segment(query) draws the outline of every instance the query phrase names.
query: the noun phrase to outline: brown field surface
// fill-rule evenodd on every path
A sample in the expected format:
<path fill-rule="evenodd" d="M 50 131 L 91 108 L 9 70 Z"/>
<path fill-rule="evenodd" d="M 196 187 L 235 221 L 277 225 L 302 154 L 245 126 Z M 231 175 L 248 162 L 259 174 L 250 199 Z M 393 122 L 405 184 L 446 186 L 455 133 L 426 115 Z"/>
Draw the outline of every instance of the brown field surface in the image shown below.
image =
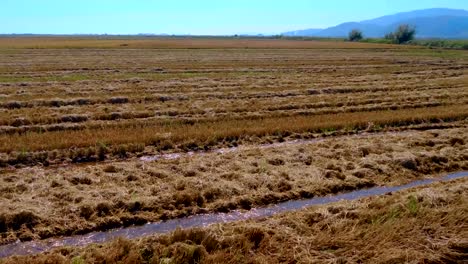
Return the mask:
<path fill-rule="evenodd" d="M 245 145 L 228 153 L 215 153 L 197 154 L 176 159 L 147 162 L 134 159 L 95 164 L 62 166 L 47 168 L 37 166 L 7 170 L 2 173 L 0 223 L 3 228 L 0 242 L 9 242 L 83 233 L 210 212 L 225 212 L 236 209 L 248 209 L 284 201 L 332 194 L 380 185 L 397 185 L 407 183 L 413 180 L 459 170 L 468 170 L 468 158 L 465 145 L 468 139 L 465 127 L 452 129 L 373 134 L 354 136 L 333 137 L 318 141 L 279 145 L 267 148 L 254 145 Z M 11 219 L 19 219 L 24 212 L 31 212 L 31 218 L 21 219 L 19 224 Z M 30 228 L 22 228 L 23 223 Z"/>
<path fill-rule="evenodd" d="M 271 49 L 282 49 L 286 48 L 299 49 L 316 49 L 331 48 L 360 49 L 364 48 L 377 49 L 390 48 L 399 49 L 401 46 L 388 44 L 356 43 L 346 43 L 341 40 L 330 41 L 312 40 L 304 40 L 300 41 L 296 40 L 259 38 L 219 38 L 189 37 L 145 37 L 123 36 L 92 37 L 88 36 L 65 37 L 55 36 L 48 37 L 20 36 L 15 37 L 0 37 L 0 48 L 39 49 L 52 49 L 56 48 L 71 49 L 105 48 L 110 49 L 169 49 L 215 49 L 219 48 L 224 49 L 238 48 Z"/>
<path fill-rule="evenodd" d="M 349 132 L 361 130 L 374 123 L 374 129 L 387 129 L 416 124 L 465 120 L 468 114 L 467 63 L 465 51 L 434 51 L 410 47 L 340 42 L 252 39 L 147 39 L 129 38 L 128 41 L 153 43 L 155 48 L 137 48 L 103 49 L 98 46 L 124 39 L 52 38 L 19 37 L 15 38 L 0 38 L 0 46 L 12 43 L 19 47 L 0 49 L 0 150 L 0 165 L 52 163 L 70 159 L 77 161 L 94 161 L 101 152 L 101 158 L 111 158 L 161 150 L 204 149 L 246 142 L 306 137 L 314 133 L 341 130 Z M 65 41 L 71 42 L 81 49 L 51 49 Z M 19 48 L 24 43 L 44 43 L 49 43 L 42 49 Z M 238 41 L 257 47 L 253 49 L 237 48 Z M 160 49 L 165 42 L 180 49 Z M 193 42 L 199 49 L 181 48 Z M 213 49 L 202 48 L 209 42 Z"/>
<path fill-rule="evenodd" d="M 285 201 L 333 194 L 375 186 L 404 184 L 417 179 L 468 169 L 468 51 L 437 50 L 399 45 L 386 45 L 332 41 L 274 39 L 91 37 L 0 37 L 0 244 L 78 234 L 203 213 L 243 210 Z M 423 247 L 431 248 L 426 262 L 455 258 L 450 244 L 434 246 L 425 242 L 422 219 L 433 213 L 428 219 L 435 233 L 465 250 L 459 240 L 463 226 L 459 221 L 462 206 L 466 208 L 466 180 L 434 186 L 449 206 L 436 206 L 425 198 L 418 202 L 421 214 L 414 215 L 406 209 L 408 195 L 377 198 L 340 205 L 340 213 L 358 215 L 350 219 L 316 208 L 261 221 L 254 221 L 197 231 L 215 237 L 216 249 L 204 248 L 172 238 L 180 234 L 137 242 L 119 241 L 103 247 L 93 247 L 64 256 L 43 255 L 34 260 L 73 258 L 77 254 L 88 262 L 105 261 L 101 251 L 108 247 L 132 248 L 120 257 L 145 258 L 133 252 L 144 247 L 151 248 L 155 263 L 161 263 L 159 258 L 173 258 L 168 252 L 184 254 L 183 250 L 201 250 L 207 263 L 244 256 L 246 262 L 290 262 L 294 258 L 307 264 L 312 261 L 338 263 L 342 260 L 361 261 L 351 252 L 361 252 L 364 262 L 374 263 L 388 245 L 392 250 L 380 260 L 403 260 L 403 254 L 397 254 L 396 242 L 417 243 L 404 254 L 424 262 Z M 395 228 L 409 229 L 411 221 L 420 228 L 408 233 L 399 232 L 371 248 L 362 246 L 367 237 L 382 238 Z M 374 224 L 368 221 L 388 213 L 387 207 L 401 209 L 395 220 Z M 250 229 L 261 235 L 261 244 L 240 238 L 249 235 Z M 315 210 L 320 210 L 318 224 L 305 225 L 308 215 L 316 215 Z M 150 159 L 155 155 L 181 155 L 175 159 Z M 424 196 L 432 187 L 418 191 L 415 197 Z M 221 245 L 232 238 L 233 247 L 229 249 Z M 442 230 L 437 230 L 442 218 L 448 221 Z M 6 261 L 25 261 L 13 258 Z"/>
<path fill-rule="evenodd" d="M 230 224 L 217 225 L 203 229 L 177 230 L 169 235 L 155 236 L 133 241 L 122 239 L 101 245 L 93 245 L 82 249 L 66 248 L 57 249 L 50 253 L 27 257 L 13 257 L 0 261 L 0 263 L 163 263 L 362 263 L 466 263 L 468 244 L 467 213 L 468 180 L 462 179 L 452 183 L 441 183 L 397 194 L 363 199 L 356 202 L 342 202 L 324 206 L 317 206 L 296 212 L 284 214 L 267 219 L 253 220 Z"/>

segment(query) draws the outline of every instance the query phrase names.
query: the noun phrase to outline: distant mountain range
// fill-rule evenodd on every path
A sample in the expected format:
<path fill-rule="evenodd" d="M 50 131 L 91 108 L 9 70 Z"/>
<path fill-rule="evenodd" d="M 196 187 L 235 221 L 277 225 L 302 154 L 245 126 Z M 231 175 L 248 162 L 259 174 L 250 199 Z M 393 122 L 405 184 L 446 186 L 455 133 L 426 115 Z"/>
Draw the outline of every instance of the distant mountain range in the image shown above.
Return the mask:
<path fill-rule="evenodd" d="M 289 36 L 304 36 L 327 37 L 347 37 L 349 32 L 354 29 L 358 29 L 362 31 L 365 37 L 382 37 L 386 34 L 394 31 L 400 24 L 408 24 L 416 27 L 416 38 L 451 38 L 468 39 L 468 11 L 464 10 L 437 8 L 434 9 L 426 9 L 394 14 L 360 22 L 349 22 L 324 29 L 309 29 L 286 32 L 282 35 Z"/>

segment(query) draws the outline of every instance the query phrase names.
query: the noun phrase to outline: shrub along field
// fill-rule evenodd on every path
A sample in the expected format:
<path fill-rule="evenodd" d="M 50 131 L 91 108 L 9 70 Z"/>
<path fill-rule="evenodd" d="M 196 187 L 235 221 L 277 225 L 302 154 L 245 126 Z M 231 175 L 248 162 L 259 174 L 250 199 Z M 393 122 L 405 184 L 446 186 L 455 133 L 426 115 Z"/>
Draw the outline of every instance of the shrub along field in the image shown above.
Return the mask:
<path fill-rule="evenodd" d="M 460 50 L 434 50 L 414 46 L 306 40 L 264 39 L 157 38 L 111 37 L 102 39 L 89 37 L 10 38 L 0 38 L 0 244 L 83 233 L 202 213 L 249 209 L 283 201 L 337 193 L 379 185 L 395 185 L 448 172 L 467 170 L 468 52 Z M 143 158 L 163 153 L 182 155 L 177 159 L 147 161 Z M 255 249 L 239 247 L 218 254 L 248 255 Z M 163 244 L 176 252 L 189 246 L 184 244 Z M 119 241 L 125 247 L 138 248 L 146 243 Z M 262 237 L 270 231 L 261 228 Z"/>

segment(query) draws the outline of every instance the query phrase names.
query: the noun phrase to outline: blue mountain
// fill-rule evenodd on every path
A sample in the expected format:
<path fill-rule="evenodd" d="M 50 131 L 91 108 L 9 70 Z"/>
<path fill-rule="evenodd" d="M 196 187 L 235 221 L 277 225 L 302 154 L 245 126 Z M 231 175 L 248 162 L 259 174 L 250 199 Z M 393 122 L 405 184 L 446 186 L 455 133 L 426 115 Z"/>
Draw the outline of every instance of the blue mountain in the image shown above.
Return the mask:
<path fill-rule="evenodd" d="M 365 37 L 382 37 L 386 34 L 395 30 L 400 24 L 408 24 L 416 27 L 416 38 L 463 38 L 468 39 L 468 11 L 464 10 L 439 8 L 434 8 L 401 13 L 358 22 L 348 22 L 332 27 L 320 30 L 316 29 L 292 31 L 283 34 L 287 36 L 306 36 L 329 37 L 346 37 L 351 30 L 358 29 L 362 31 Z"/>

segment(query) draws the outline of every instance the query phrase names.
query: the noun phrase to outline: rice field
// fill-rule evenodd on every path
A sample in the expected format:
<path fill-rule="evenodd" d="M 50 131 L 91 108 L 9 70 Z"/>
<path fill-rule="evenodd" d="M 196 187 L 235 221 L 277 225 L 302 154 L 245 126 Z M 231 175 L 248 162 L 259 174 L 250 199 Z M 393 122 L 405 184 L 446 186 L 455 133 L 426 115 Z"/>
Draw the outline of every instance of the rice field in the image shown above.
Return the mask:
<path fill-rule="evenodd" d="M 414 180 L 468 169 L 467 143 L 468 139 L 468 50 L 432 50 L 425 47 L 333 41 L 275 39 L 115 37 L 0 37 L 0 244 L 82 234 L 198 214 L 250 209 L 286 201 L 333 194 L 375 186 L 404 184 Z M 171 263 L 186 263 L 192 261 L 177 256 L 197 249 L 206 263 L 218 263 L 223 257 L 254 262 L 290 262 L 296 258 L 304 263 L 349 260 L 360 261 L 349 254 L 354 248 L 340 240 L 361 241 L 372 233 L 381 235 L 402 223 L 386 220 L 374 226 L 372 221 L 385 214 L 381 206 L 366 213 L 364 207 L 371 208 L 375 204 L 406 203 L 406 196 L 343 204 L 345 215 L 359 215 L 345 223 L 326 212 L 309 224 L 314 208 L 266 220 L 257 220 L 229 225 L 222 235 L 211 229 L 200 231 L 201 236 L 216 235 L 215 250 L 192 237 L 181 241 L 174 236 L 190 236 L 190 231 L 140 241 L 116 241 L 114 247 L 133 248 L 119 258 L 105 259 L 99 249 L 88 248 L 88 256 L 75 248 L 72 255 L 56 253 L 31 258 L 42 264 L 48 259 L 66 262 L 77 256 L 85 262 L 124 261 L 122 256 L 148 263 L 166 258 Z M 458 192 L 449 194 L 437 186 L 439 195 L 458 202 L 447 209 L 449 217 L 462 218 L 455 210 L 466 205 L 464 181 L 445 184 Z M 417 223 L 433 211 L 440 213 L 444 208 L 433 209 L 433 200 L 423 204 L 424 213 L 413 215 L 411 209 L 400 207 L 399 216 Z M 443 263 L 442 255 L 458 261 L 450 247 L 435 248 L 429 259 Z M 460 247 L 466 244 L 455 233 L 464 226 L 450 221 L 451 230 L 443 233 Z M 148 246 L 155 239 L 157 247 L 151 249 L 152 258 L 128 253 Z M 294 255 L 285 255 L 277 246 L 280 241 L 301 249 Z M 379 250 L 365 249 L 363 262 L 374 263 Z M 309 234 L 319 226 L 332 228 L 315 236 Z M 231 250 L 221 246 L 229 237 L 235 237 Z M 9 258 L 0 262 L 32 262 L 32 259 Z M 416 245 L 414 258 L 424 262 L 420 249 Z M 403 235 L 395 234 L 390 243 L 405 240 Z M 290 227 L 280 234 L 271 231 L 286 225 Z M 321 248 L 310 248 L 301 243 L 317 243 Z M 357 233 L 350 233 L 350 225 L 363 229 Z M 339 240 L 326 240 L 327 234 L 336 234 Z M 255 231 L 238 231 L 245 226 L 254 226 Z M 424 239 L 422 229 L 416 229 L 417 239 Z M 150 159 L 159 156 L 177 157 L 173 159 Z M 297 214 L 302 223 L 290 223 Z M 271 258 L 262 258 L 267 252 L 276 252 Z M 433 221 L 439 221 L 442 216 L 438 214 Z M 180 253 L 172 255 L 163 250 Z"/>
<path fill-rule="evenodd" d="M 71 156 L 69 149 L 81 149 L 81 160 L 90 158 L 85 151 L 98 152 L 98 146 L 106 145 L 105 152 L 111 156 L 115 149 L 127 149 L 128 155 L 163 149 L 206 148 L 216 147 L 226 141 L 237 143 L 284 134 L 299 137 L 315 132 L 344 129 L 359 130 L 373 122 L 380 127 L 390 127 L 414 123 L 463 120 L 467 113 L 467 62 L 463 59 L 457 60 L 409 55 L 416 48 L 362 43 L 281 40 L 171 39 L 142 40 L 136 39 L 80 39 L 46 38 L 37 40 L 25 37 L 16 39 L 0 39 L 0 47 L 5 47 L 1 53 L 0 74 L 0 152 L 5 153 L 2 163 L 17 164 L 19 154 L 45 152 L 50 157 L 55 149 L 62 158 Z M 45 43 L 39 48 L 33 48 L 31 43 Z M 120 46 L 122 41 L 129 42 L 128 46 Z M 68 41 L 75 48 L 67 48 Z M 238 48 L 246 42 L 246 47 Z"/>

